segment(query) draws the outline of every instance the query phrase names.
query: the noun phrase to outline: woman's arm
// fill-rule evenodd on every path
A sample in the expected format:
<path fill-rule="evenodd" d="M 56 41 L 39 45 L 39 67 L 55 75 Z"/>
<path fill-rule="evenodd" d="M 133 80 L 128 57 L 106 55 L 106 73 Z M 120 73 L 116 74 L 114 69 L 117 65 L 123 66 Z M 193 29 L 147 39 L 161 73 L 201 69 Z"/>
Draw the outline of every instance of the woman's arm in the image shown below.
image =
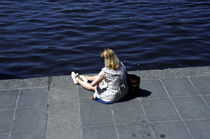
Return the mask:
<path fill-rule="evenodd" d="M 94 86 L 100 82 L 104 79 L 104 72 L 102 70 L 97 76 L 95 80 L 90 84 L 93 86 Z"/>

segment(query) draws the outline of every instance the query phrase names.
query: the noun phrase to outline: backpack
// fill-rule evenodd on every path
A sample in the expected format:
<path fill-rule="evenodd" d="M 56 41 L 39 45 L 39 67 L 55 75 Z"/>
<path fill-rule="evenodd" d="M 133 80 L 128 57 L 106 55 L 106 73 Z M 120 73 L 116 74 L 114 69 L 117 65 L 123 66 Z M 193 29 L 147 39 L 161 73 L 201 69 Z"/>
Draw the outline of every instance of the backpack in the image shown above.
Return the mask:
<path fill-rule="evenodd" d="M 128 87 L 129 95 L 135 97 L 139 94 L 140 77 L 139 76 L 132 74 L 127 74 L 129 73 L 126 74 L 127 78 Z"/>

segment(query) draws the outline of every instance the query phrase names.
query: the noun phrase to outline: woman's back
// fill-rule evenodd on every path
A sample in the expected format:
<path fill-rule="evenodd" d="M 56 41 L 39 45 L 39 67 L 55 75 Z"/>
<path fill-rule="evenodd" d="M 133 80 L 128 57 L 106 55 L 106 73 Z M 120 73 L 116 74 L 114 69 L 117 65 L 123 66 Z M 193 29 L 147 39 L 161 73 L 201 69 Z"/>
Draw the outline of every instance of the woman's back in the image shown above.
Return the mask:
<path fill-rule="evenodd" d="M 126 70 L 123 64 L 121 63 L 120 62 L 120 67 L 118 69 L 114 70 L 110 70 L 106 68 L 106 67 L 102 69 L 104 71 L 105 79 L 105 80 L 108 84 L 110 88 L 118 87 L 124 84 L 126 84 Z"/>
<path fill-rule="evenodd" d="M 116 101 L 120 99 L 126 95 L 127 93 L 128 88 L 127 85 L 126 73 L 126 69 L 123 63 L 120 63 L 120 65 L 118 69 L 114 70 L 110 70 L 107 68 L 106 67 L 101 70 L 104 72 L 105 80 L 105 82 L 100 83 L 99 86 L 100 89 L 98 89 L 100 95 L 100 93 L 103 89 L 104 90 L 103 94 L 101 97 L 101 99 L 109 99 L 111 101 Z M 106 98 L 103 98 L 102 96 L 106 96 Z M 105 90 L 106 88 L 106 92 Z"/>

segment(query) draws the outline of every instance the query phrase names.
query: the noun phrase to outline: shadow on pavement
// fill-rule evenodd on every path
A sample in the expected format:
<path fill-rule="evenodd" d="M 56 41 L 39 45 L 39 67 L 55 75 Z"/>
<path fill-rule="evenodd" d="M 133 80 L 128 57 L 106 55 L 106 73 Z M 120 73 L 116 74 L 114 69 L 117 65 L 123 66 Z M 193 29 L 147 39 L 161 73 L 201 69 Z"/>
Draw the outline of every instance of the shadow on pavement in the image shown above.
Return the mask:
<path fill-rule="evenodd" d="M 138 91 L 139 92 L 133 93 L 134 92 L 129 92 L 127 96 L 118 102 L 120 102 L 129 101 L 138 97 L 146 97 L 150 96 L 152 92 L 149 91 L 144 89 L 139 88 Z"/>
<path fill-rule="evenodd" d="M 138 94 L 137 93 L 136 97 L 146 97 L 150 96 L 152 92 L 148 91 L 149 90 L 141 89 L 140 87 Z"/>

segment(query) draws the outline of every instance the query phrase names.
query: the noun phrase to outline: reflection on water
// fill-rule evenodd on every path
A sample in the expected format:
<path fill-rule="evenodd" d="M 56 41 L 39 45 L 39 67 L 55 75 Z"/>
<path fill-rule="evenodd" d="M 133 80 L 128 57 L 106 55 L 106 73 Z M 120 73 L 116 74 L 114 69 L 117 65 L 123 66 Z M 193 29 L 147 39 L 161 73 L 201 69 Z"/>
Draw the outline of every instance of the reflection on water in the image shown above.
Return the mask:
<path fill-rule="evenodd" d="M 99 55 L 101 50 L 105 48 L 112 48 L 126 65 L 128 70 L 149 69 L 165 68 L 208 65 L 210 60 L 210 1 L 161 0 L 159 1 L 151 0 L 127 0 L 123 1 L 115 0 L 103 0 L 91 1 L 87 0 L 75 1 L 66 0 L 66 1 L 51 0 L 45 1 L 38 0 L 34 1 L 13 1 L 5 0 L 0 2 L 0 78 L 22 78 L 38 76 L 44 76 L 68 74 L 73 70 L 85 73 L 98 72 L 104 64 Z"/>

